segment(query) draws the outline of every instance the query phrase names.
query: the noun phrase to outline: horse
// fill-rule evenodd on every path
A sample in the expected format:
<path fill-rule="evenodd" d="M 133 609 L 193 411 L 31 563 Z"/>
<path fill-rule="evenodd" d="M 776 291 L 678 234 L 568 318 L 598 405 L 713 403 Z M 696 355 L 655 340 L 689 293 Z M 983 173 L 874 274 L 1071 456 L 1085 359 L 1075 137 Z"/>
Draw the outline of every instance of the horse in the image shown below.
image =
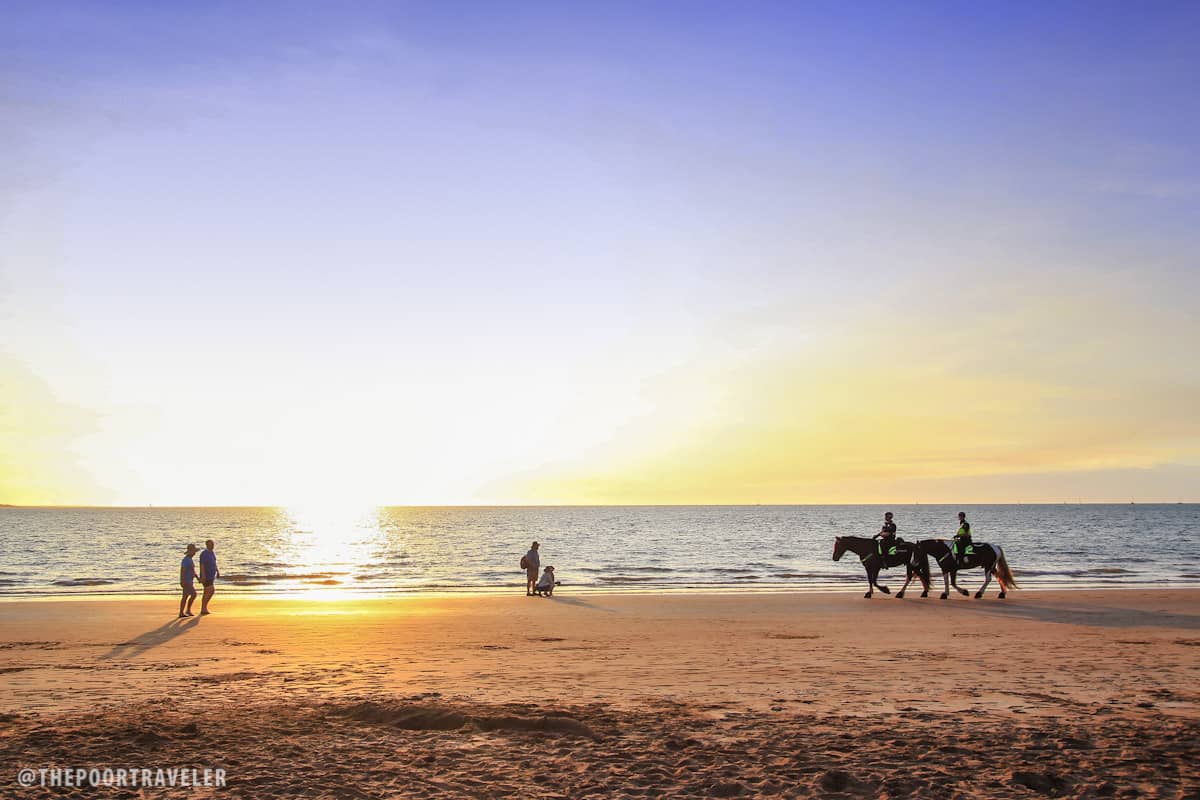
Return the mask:
<path fill-rule="evenodd" d="M 914 561 L 919 561 L 926 569 L 916 571 L 925 588 L 922 598 L 929 592 L 929 574 L 928 558 L 932 555 L 942 572 L 944 590 L 939 599 L 948 599 L 951 584 L 962 595 L 967 596 L 971 592 L 958 586 L 956 580 L 958 569 L 982 568 L 985 573 L 984 582 L 974 596 L 977 600 L 982 598 L 994 575 L 1000 586 L 999 599 L 1005 599 L 1008 589 L 1019 588 L 1001 547 L 984 543 L 972 544 L 972 552 L 967 555 L 959 568 L 949 542 L 943 539 L 919 540 L 915 545 Z M 909 578 L 904 588 L 910 583 L 913 571 L 910 566 Z"/>
<path fill-rule="evenodd" d="M 929 589 L 929 567 L 926 558 L 916 558 L 915 544 L 908 542 L 900 542 L 896 543 L 897 553 L 895 562 L 889 562 L 881 556 L 875 539 L 855 536 L 837 536 L 835 542 L 832 559 L 839 562 L 847 550 L 858 556 L 867 574 L 869 585 L 865 598 L 872 598 L 875 587 L 885 594 L 890 594 L 889 588 L 876 582 L 881 569 L 905 565 L 907 569 L 907 578 L 904 588 L 897 593 L 897 599 L 904 598 L 904 591 L 911 581 L 915 572 L 920 578 L 925 589 L 920 597 L 927 597 Z"/>

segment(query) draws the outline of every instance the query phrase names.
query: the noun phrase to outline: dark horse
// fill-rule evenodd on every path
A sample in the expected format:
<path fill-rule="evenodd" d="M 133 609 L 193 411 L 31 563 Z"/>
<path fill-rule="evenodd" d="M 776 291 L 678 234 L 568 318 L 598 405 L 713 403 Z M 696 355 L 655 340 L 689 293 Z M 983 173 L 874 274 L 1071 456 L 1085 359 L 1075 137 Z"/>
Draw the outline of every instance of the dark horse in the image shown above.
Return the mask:
<path fill-rule="evenodd" d="M 974 595 L 976 599 L 982 598 L 994 575 L 1000 586 L 999 598 L 1004 599 L 1009 588 L 1019 588 L 1002 549 L 998 546 L 982 543 L 973 544 L 973 553 L 967 555 L 961 567 L 957 565 L 950 543 L 942 539 L 919 540 L 915 545 L 914 561 L 920 562 L 925 569 L 915 569 L 910 565 L 908 579 L 901 591 L 901 596 L 915 573 L 920 578 L 925 590 L 921 597 L 927 596 L 930 586 L 928 558 L 933 557 L 941 570 L 944 583 L 944 590 L 939 599 L 948 599 L 951 584 L 962 596 L 970 595 L 969 591 L 958 586 L 956 580 L 958 569 L 982 568 L 985 573 L 984 583 Z"/>
<path fill-rule="evenodd" d="M 885 594 L 890 594 L 888 587 L 877 584 L 879 570 L 904 565 L 907 569 L 906 589 L 915 573 L 920 578 L 925 589 L 921 597 L 927 597 L 929 588 L 929 567 L 926 559 L 916 557 L 915 544 L 908 542 L 898 542 L 896 556 L 886 559 L 880 555 L 877 539 L 852 536 L 840 536 L 835 538 L 832 560 L 839 561 L 847 550 L 858 556 L 867 574 L 869 585 L 865 598 L 871 598 L 876 587 Z M 904 598 L 904 588 L 897 593 L 897 598 Z"/>

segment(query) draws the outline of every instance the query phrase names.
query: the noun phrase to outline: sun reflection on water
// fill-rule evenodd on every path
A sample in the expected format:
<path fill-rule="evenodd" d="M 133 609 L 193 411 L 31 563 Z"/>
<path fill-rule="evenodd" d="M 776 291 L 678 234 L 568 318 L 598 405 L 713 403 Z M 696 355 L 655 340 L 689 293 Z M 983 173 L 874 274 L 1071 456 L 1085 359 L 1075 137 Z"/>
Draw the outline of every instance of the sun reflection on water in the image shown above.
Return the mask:
<path fill-rule="evenodd" d="M 334 593 L 357 572 L 370 564 L 381 537 L 379 509 L 371 506 L 345 506 L 298 505 L 280 509 L 286 517 L 288 536 L 281 560 L 293 565 L 295 581 L 309 587 L 329 587 L 319 591 Z"/>

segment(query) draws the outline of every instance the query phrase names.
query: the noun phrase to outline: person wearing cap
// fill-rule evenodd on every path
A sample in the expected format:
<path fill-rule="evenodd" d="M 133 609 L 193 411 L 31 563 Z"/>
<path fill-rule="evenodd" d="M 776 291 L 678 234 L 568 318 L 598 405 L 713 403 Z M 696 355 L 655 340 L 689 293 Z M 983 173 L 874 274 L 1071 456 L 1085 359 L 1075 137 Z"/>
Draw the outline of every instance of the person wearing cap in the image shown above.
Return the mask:
<path fill-rule="evenodd" d="M 196 577 L 196 567 L 192 557 L 197 551 L 195 545 L 189 543 L 186 548 L 186 553 L 181 562 L 180 573 L 180 582 L 182 593 L 179 611 L 179 618 L 190 617 L 194 616 L 190 609 L 197 595 L 194 585 L 194 581 Z"/>
<path fill-rule="evenodd" d="M 522 560 L 526 570 L 527 582 L 527 596 L 534 596 L 534 590 L 540 576 L 540 565 L 539 542 L 533 541 L 529 550 Z"/>

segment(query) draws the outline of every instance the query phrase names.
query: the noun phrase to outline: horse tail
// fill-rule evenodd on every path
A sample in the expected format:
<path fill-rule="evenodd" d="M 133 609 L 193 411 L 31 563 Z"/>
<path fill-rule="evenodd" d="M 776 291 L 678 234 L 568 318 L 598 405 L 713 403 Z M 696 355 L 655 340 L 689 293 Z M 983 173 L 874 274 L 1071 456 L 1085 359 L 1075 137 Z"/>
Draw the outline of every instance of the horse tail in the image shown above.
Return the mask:
<path fill-rule="evenodd" d="M 924 555 L 918 542 L 914 542 L 909 560 L 907 564 L 907 571 L 910 577 L 915 573 L 921 581 L 923 586 L 927 590 L 929 587 L 929 576 L 928 562 Z"/>
<path fill-rule="evenodd" d="M 1019 588 L 1014 575 L 1009 566 L 1002 548 L 998 547 L 999 555 L 995 570 L 997 575 L 1000 579 L 1005 587 Z"/>

